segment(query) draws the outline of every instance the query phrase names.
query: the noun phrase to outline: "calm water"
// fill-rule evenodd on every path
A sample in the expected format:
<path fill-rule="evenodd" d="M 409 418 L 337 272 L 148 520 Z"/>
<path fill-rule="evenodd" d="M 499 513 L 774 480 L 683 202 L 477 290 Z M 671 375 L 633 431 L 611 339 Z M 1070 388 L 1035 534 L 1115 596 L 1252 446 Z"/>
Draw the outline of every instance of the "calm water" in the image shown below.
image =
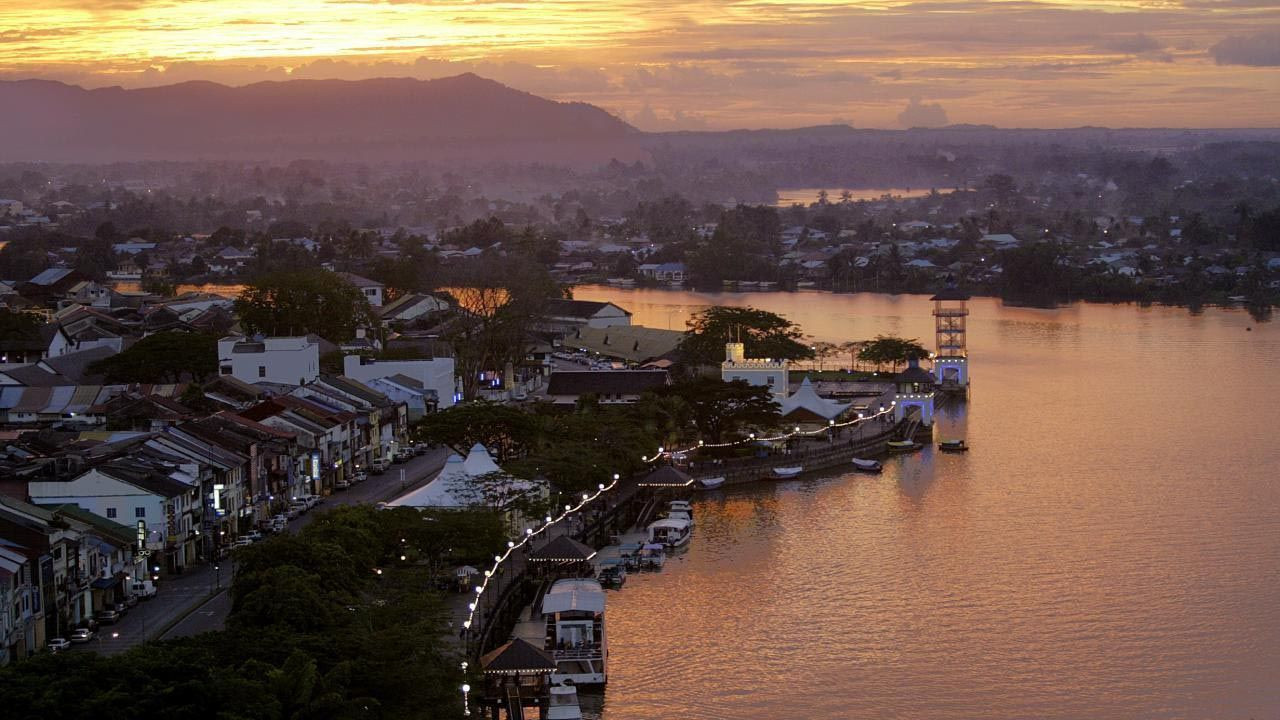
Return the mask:
<path fill-rule="evenodd" d="M 970 343 L 974 384 L 970 401 L 941 416 L 937 436 L 966 437 L 974 448 L 967 455 L 921 454 L 890 461 L 881 477 L 844 474 L 702 495 L 697 504 L 698 526 L 688 551 L 659 574 L 635 575 L 610 600 L 611 679 L 604 700 L 604 720 L 692 718 L 1280 718 L 1280 346 L 1278 323 L 1258 325 L 1243 312 L 1089 305 L 1050 310 L 1001 307 L 997 300 L 972 300 Z M 578 299 L 611 299 L 635 313 L 636 324 L 680 328 L 689 310 L 712 303 L 748 304 L 784 313 L 820 340 L 835 341 L 895 333 L 932 342 L 930 308 L 924 297 L 771 293 L 723 295 L 579 287 Z"/>

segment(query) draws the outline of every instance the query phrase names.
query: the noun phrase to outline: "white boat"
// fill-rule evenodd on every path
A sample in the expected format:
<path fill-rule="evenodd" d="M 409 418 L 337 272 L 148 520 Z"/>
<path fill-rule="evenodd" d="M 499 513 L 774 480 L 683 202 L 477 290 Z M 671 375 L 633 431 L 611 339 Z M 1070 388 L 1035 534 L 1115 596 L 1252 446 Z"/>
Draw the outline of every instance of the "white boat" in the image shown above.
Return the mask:
<path fill-rule="evenodd" d="M 852 463 L 857 471 L 869 473 L 880 473 L 883 468 L 882 464 L 878 461 L 869 459 L 853 458 Z"/>
<path fill-rule="evenodd" d="M 690 512 L 683 510 L 674 510 L 674 509 L 667 512 L 664 517 L 670 519 L 682 520 L 687 522 L 691 528 L 696 524 Z"/>
<path fill-rule="evenodd" d="M 777 467 L 773 468 L 773 473 L 775 477 L 782 478 L 789 478 L 797 476 L 803 472 L 803 466 L 791 466 L 789 467 Z"/>
<path fill-rule="evenodd" d="M 665 518 L 654 522 L 648 526 L 648 543 L 661 543 L 668 549 L 682 546 L 689 541 L 691 534 L 691 524 L 688 520 L 669 518 Z"/>
<path fill-rule="evenodd" d="M 547 720 L 582 720 L 582 716 L 575 687 L 568 684 L 558 684 L 550 686 L 550 696 L 546 716 Z"/>
<path fill-rule="evenodd" d="M 686 500 L 676 500 L 668 503 L 668 509 L 672 511 L 679 511 L 688 513 L 692 513 L 692 507 L 690 502 Z"/>
<path fill-rule="evenodd" d="M 725 476 L 717 476 L 719 477 L 703 478 L 698 481 L 704 489 L 714 489 L 720 487 L 725 481 Z"/>
<path fill-rule="evenodd" d="M 605 627 L 605 592 L 596 580 L 579 578 L 557 580 L 543 597 L 542 612 L 546 620 L 547 651 L 556 659 L 557 669 L 551 676 L 552 683 L 560 684 L 570 682 L 575 685 L 604 685 L 607 680 L 606 666 L 607 646 Z"/>

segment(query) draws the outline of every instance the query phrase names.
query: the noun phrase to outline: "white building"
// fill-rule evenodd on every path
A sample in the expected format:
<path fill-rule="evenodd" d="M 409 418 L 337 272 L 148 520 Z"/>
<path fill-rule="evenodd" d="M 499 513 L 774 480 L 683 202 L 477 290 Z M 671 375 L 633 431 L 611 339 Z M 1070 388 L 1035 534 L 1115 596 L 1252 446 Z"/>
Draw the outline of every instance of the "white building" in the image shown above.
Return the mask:
<path fill-rule="evenodd" d="M 370 306 L 379 307 L 383 306 L 384 284 L 349 272 L 337 272 L 338 276 L 358 289 L 364 296 Z"/>
<path fill-rule="evenodd" d="M 934 411 L 935 379 L 932 374 L 920 367 L 917 359 L 910 358 L 906 369 L 895 377 L 896 386 L 894 412 L 895 421 L 901 422 L 911 408 L 918 408 L 921 424 L 926 427 L 932 426 Z"/>
<path fill-rule="evenodd" d="M 745 347 L 743 343 L 726 343 L 726 359 L 721 366 L 721 379 L 726 382 L 742 380 L 752 385 L 769 387 L 777 400 L 787 397 L 788 384 L 789 361 L 785 359 L 750 359 L 745 357 Z"/>
<path fill-rule="evenodd" d="M 434 391 L 439 410 L 454 406 L 456 389 L 455 364 L 453 357 L 437 357 L 429 359 L 397 360 L 377 360 L 359 355 L 346 355 L 344 359 L 344 375 L 349 378 L 367 384 L 377 379 L 400 375 L 410 378 L 421 384 L 423 389 L 429 393 Z"/>
<path fill-rule="evenodd" d="M 546 319 L 556 324 L 575 325 L 586 325 L 599 328 L 620 325 L 630 325 L 632 313 L 612 303 L 561 299 L 554 299 L 547 302 Z"/>
<path fill-rule="evenodd" d="M 229 375 L 246 383 L 267 382 L 294 385 L 306 384 L 316 379 L 319 373 L 319 345 L 306 337 L 271 337 L 255 340 L 232 336 L 218 340 L 219 375 Z"/>

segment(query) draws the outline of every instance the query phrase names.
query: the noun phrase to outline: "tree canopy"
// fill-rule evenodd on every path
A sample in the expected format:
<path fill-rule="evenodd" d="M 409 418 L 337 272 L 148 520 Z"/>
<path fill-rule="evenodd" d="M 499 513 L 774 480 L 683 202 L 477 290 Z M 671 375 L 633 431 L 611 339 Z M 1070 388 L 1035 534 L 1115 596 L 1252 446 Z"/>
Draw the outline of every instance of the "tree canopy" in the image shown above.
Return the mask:
<path fill-rule="evenodd" d="M 146 336 L 122 352 L 95 362 L 89 368 L 90 372 L 103 374 L 107 382 L 134 383 L 177 383 L 187 381 L 200 382 L 218 372 L 217 338 L 207 334 L 178 331 L 165 331 Z"/>
<path fill-rule="evenodd" d="M 679 345 L 679 350 L 688 365 L 717 365 L 724 359 L 725 344 L 739 338 L 744 344 L 747 357 L 798 359 L 813 357 L 811 346 L 801 341 L 804 336 L 798 325 L 777 314 L 749 307 L 744 308 L 720 306 L 712 306 L 695 315 L 687 322 L 688 328 Z"/>
<path fill-rule="evenodd" d="M 905 339 L 892 336 L 878 335 L 875 339 L 865 344 L 859 352 L 858 356 L 860 360 L 879 366 L 887 364 L 891 366 L 896 370 L 898 366 L 913 358 L 918 359 L 928 356 L 928 351 L 915 339 Z"/>
<path fill-rule="evenodd" d="M 776 426 L 780 419 L 780 409 L 768 387 L 750 384 L 741 380 L 726 382 L 715 378 L 699 377 L 667 387 L 662 394 L 681 398 L 688 407 L 695 425 L 705 441 L 715 443 L 723 442 L 726 435 L 747 427 L 767 428 Z"/>
<path fill-rule="evenodd" d="M 296 336 L 314 333 L 336 343 L 353 338 L 356 328 L 374 323 L 374 317 L 366 299 L 360 291 L 331 272 L 319 268 L 272 273 L 251 281 L 234 303 L 244 329 L 250 332 L 278 336 Z"/>

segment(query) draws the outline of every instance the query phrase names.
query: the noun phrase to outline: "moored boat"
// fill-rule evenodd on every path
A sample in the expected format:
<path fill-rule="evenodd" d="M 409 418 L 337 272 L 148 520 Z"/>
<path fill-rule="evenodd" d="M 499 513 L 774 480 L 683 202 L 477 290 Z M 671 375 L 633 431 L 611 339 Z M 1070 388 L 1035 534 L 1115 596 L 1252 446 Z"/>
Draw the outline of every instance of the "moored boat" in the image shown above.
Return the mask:
<path fill-rule="evenodd" d="M 687 543 L 691 535 L 691 523 L 687 520 L 670 518 L 666 518 L 651 523 L 648 527 L 648 543 L 660 543 L 669 549 L 679 547 Z"/>
<path fill-rule="evenodd" d="M 860 472 L 871 473 L 880 473 L 883 468 L 882 464 L 878 461 L 869 459 L 853 458 L 852 462 L 854 469 Z"/>
<path fill-rule="evenodd" d="M 625 562 L 620 558 L 611 558 L 600 561 L 600 569 L 597 578 L 602 587 L 618 589 L 622 587 L 626 580 L 626 575 Z"/>
<path fill-rule="evenodd" d="M 650 570 L 660 570 L 665 562 L 665 546 L 659 543 L 650 543 L 643 546 L 640 552 L 640 568 Z"/>
<path fill-rule="evenodd" d="M 886 445 L 888 452 L 909 452 L 921 449 L 921 445 L 911 440 L 899 440 L 897 441 L 888 441 Z"/>
<path fill-rule="evenodd" d="M 964 440 L 944 440 L 939 443 L 939 449 L 946 452 L 966 452 L 969 448 Z"/>
<path fill-rule="evenodd" d="M 772 471 L 775 477 L 782 478 L 791 478 L 797 476 L 803 472 L 803 466 L 790 466 L 788 467 L 775 467 Z"/>
<path fill-rule="evenodd" d="M 550 695 L 546 715 L 547 720 L 582 720 L 582 715 L 577 696 L 576 689 L 572 684 L 557 684 L 550 687 Z"/>
<path fill-rule="evenodd" d="M 717 476 L 719 477 L 703 478 L 699 480 L 700 485 L 705 489 L 716 489 L 725 483 L 725 476 Z"/>
<path fill-rule="evenodd" d="M 604 685 L 607 679 L 606 662 L 608 654 L 605 627 L 605 592 L 597 580 L 578 578 L 557 580 L 543 597 L 542 612 L 546 620 L 546 649 L 555 658 L 557 669 L 550 678 L 553 683 L 571 682 L 575 685 Z"/>

